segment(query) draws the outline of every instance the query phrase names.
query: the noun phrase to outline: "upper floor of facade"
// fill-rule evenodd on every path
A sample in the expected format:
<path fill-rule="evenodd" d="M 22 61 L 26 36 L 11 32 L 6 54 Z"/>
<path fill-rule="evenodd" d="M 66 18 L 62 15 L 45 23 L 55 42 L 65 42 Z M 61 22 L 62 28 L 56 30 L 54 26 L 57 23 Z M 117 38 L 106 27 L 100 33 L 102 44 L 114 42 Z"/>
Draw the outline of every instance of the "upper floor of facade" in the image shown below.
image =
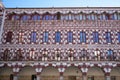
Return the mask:
<path fill-rule="evenodd" d="M 6 13 L 6 19 L 9 20 L 24 20 L 22 21 L 29 20 L 120 20 L 120 8 L 118 7 L 114 8 L 116 7 L 71 7 L 73 8 L 69 7 L 57 8 L 52 7 L 50 8 L 7 8 L 6 11 L 7 15 Z"/>

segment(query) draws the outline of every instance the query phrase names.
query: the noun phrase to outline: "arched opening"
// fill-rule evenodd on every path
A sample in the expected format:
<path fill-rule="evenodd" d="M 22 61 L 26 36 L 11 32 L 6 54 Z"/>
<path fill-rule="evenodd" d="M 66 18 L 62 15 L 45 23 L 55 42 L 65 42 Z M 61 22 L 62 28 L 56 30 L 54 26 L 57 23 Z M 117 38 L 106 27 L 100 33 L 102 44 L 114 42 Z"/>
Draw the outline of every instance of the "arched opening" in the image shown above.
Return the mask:
<path fill-rule="evenodd" d="M 105 80 L 104 77 L 104 73 L 102 69 L 98 67 L 93 67 L 89 68 L 89 69 L 87 73 L 88 80 Z"/>
<path fill-rule="evenodd" d="M 18 75 L 18 80 L 35 80 L 33 79 L 32 79 L 34 74 L 35 76 L 36 74 L 35 69 L 33 67 L 27 66 L 23 68 L 22 68 Z"/>
<path fill-rule="evenodd" d="M 110 74 L 111 78 L 111 80 L 120 80 L 120 67 L 116 67 L 112 69 Z"/>
<path fill-rule="evenodd" d="M 66 69 L 63 75 L 64 75 L 64 80 L 82 80 L 82 71 L 81 73 L 80 69 L 76 68 L 78 67 L 72 66 L 67 68 Z"/>
<path fill-rule="evenodd" d="M 57 20 L 60 20 L 61 18 L 61 13 L 59 12 L 57 12 Z"/>
<path fill-rule="evenodd" d="M 59 73 L 58 69 L 51 66 L 44 68 L 41 73 L 41 76 L 42 80 L 58 80 L 59 78 Z"/>
<path fill-rule="evenodd" d="M 12 41 L 13 32 L 9 31 L 10 32 L 7 32 L 6 38 L 6 42 L 7 42 L 11 43 Z"/>
<path fill-rule="evenodd" d="M 13 76 L 13 73 L 12 68 L 6 66 L 1 68 L 0 69 L 0 80 L 12 80 L 13 78 L 12 74 Z"/>

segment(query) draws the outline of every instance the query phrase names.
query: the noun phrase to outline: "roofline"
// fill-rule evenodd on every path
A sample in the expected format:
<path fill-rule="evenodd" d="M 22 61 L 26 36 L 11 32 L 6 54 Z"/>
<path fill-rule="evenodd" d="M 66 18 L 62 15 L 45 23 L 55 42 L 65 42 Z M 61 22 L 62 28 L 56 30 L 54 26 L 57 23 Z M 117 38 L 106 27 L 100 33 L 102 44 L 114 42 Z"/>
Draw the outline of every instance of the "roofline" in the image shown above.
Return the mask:
<path fill-rule="evenodd" d="M 98 8 L 96 9 L 106 8 L 110 9 L 115 8 L 120 8 L 120 7 L 18 7 L 14 8 L 10 7 L 12 8 L 4 8 L 7 9 L 84 9 L 88 8 L 93 9 Z"/>

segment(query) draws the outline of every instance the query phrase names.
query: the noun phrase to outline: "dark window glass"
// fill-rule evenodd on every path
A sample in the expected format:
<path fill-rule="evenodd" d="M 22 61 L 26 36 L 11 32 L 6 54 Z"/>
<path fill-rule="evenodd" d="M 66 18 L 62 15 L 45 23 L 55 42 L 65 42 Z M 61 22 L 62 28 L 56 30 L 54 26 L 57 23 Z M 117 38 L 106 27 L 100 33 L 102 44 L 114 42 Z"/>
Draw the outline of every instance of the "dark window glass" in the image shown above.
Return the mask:
<path fill-rule="evenodd" d="M 57 14 L 57 20 L 60 20 L 61 19 L 61 15 L 59 11 Z"/>
<path fill-rule="evenodd" d="M 28 20 L 29 18 L 29 16 L 25 15 L 23 15 L 22 18 L 22 20 Z"/>
<path fill-rule="evenodd" d="M 32 20 L 38 20 L 37 17 L 39 16 L 35 15 L 32 17 Z"/>
<path fill-rule="evenodd" d="M 48 42 L 48 32 L 44 32 L 43 35 L 43 42 Z"/>
<path fill-rule="evenodd" d="M 72 42 L 73 40 L 73 33 L 72 32 L 68 32 L 68 36 L 67 39 L 68 37 L 68 42 Z"/>
<path fill-rule="evenodd" d="M 118 40 L 120 44 L 120 32 L 118 32 Z"/>
<path fill-rule="evenodd" d="M 111 76 L 111 80 L 116 80 L 116 77 L 115 76 Z"/>
<path fill-rule="evenodd" d="M 110 20 L 110 15 L 108 14 L 106 14 L 105 17 L 106 20 Z"/>
<path fill-rule="evenodd" d="M 106 41 L 107 43 L 111 43 L 112 42 L 111 37 L 111 33 L 110 32 L 106 32 Z"/>
<path fill-rule="evenodd" d="M 55 42 L 60 42 L 61 40 L 61 36 L 60 32 L 56 32 L 55 35 Z"/>
<path fill-rule="evenodd" d="M 81 44 L 82 42 L 86 43 L 86 33 L 84 32 L 80 32 L 80 40 Z"/>
<path fill-rule="evenodd" d="M 99 37 L 98 32 L 93 32 L 93 39 L 94 43 L 98 43 L 99 41 Z"/>
<path fill-rule="evenodd" d="M 107 53 L 107 56 L 110 61 L 113 57 L 113 52 L 110 48 Z"/>
<path fill-rule="evenodd" d="M 12 38 L 13 33 L 11 31 L 7 33 L 6 42 L 10 42 L 11 44 Z"/>
<path fill-rule="evenodd" d="M 13 20 L 19 20 L 19 16 L 15 15 L 13 16 Z"/>
<path fill-rule="evenodd" d="M 52 16 L 49 14 L 45 14 L 43 18 L 43 20 L 52 20 Z"/>
<path fill-rule="evenodd" d="M 32 32 L 31 35 L 31 42 L 36 42 L 36 32 Z"/>
<path fill-rule="evenodd" d="M 38 15 L 34 15 L 32 18 L 32 20 L 40 20 L 40 16 Z"/>

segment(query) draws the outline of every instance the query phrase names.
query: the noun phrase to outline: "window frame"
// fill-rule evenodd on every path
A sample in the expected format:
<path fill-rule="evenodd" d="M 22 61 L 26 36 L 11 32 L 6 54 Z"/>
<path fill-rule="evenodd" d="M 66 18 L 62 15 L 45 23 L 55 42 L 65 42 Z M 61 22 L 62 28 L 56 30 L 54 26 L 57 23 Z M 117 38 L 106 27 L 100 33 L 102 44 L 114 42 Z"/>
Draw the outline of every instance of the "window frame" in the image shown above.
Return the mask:
<path fill-rule="evenodd" d="M 94 33 L 93 31 L 93 42 L 95 43 L 99 43 L 99 33 L 95 31 Z"/>
<path fill-rule="evenodd" d="M 10 32 L 7 32 L 6 41 L 7 42 L 11 43 L 12 41 L 13 32 L 12 31 L 8 31 Z"/>
<path fill-rule="evenodd" d="M 61 34 L 58 30 L 56 33 L 55 31 L 55 41 L 56 43 L 60 43 L 61 41 Z"/>
<path fill-rule="evenodd" d="M 112 43 L 111 32 L 107 32 L 105 34 L 107 44 L 108 43 Z"/>
<path fill-rule="evenodd" d="M 80 43 L 86 43 L 86 33 L 83 31 L 81 31 L 79 35 L 80 35 Z"/>
<path fill-rule="evenodd" d="M 47 43 L 49 39 L 49 34 L 46 30 L 43 34 L 43 42 L 46 42 Z"/>
<path fill-rule="evenodd" d="M 32 33 L 31 31 L 31 36 L 30 41 L 34 43 L 36 42 L 37 38 L 37 34 L 34 30 Z"/>
<path fill-rule="evenodd" d="M 67 34 L 67 39 L 68 43 L 72 43 L 73 41 L 73 32 L 69 31 Z"/>

